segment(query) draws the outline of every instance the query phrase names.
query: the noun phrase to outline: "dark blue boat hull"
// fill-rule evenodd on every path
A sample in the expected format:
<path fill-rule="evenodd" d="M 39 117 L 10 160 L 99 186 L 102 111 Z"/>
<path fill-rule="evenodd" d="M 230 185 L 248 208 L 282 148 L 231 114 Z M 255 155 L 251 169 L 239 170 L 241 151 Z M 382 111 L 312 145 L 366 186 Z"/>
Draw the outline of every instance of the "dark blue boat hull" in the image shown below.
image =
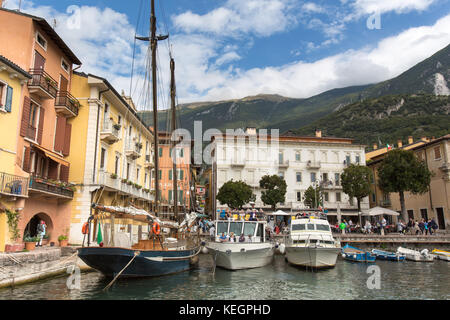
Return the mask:
<path fill-rule="evenodd" d="M 350 246 L 348 244 L 341 248 L 342 256 L 345 260 L 356 262 L 359 262 L 372 263 L 376 261 L 376 256 L 371 254 L 371 253 L 354 247 Z M 347 252 L 346 253 L 346 249 L 353 249 L 358 251 L 360 252 L 353 252 L 355 251 Z"/>
<path fill-rule="evenodd" d="M 114 277 L 127 265 L 134 256 L 136 251 L 140 253 L 122 273 L 120 277 L 153 277 L 171 274 L 189 270 L 191 266 L 190 259 L 177 260 L 173 261 L 153 261 L 145 258 L 168 257 L 187 257 L 197 253 L 196 249 L 173 251 L 133 250 L 135 249 L 117 248 L 93 247 L 78 248 L 78 256 L 89 266 L 99 271 L 109 277 Z"/>

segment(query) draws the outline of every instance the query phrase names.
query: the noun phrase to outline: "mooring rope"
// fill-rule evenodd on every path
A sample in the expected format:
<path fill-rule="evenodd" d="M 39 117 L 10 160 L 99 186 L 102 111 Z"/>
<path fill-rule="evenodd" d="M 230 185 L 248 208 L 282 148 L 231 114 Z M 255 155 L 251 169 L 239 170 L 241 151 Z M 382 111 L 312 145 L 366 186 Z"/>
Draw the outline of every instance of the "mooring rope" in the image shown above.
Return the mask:
<path fill-rule="evenodd" d="M 110 283 L 103 289 L 104 291 L 109 289 L 112 285 L 122 273 L 131 263 L 140 253 L 139 251 L 135 251 L 134 254 L 133 258 L 129 261 L 127 265 L 122 269 Z"/>
<path fill-rule="evenodd" d="M 156 257 L 144 257 L 147 259 L 153 261 L 160 261 L 158 262 L 166 261 L 170 261 L 185 260 L 189 259 L 198 255 L 200 252 L 202 248 L 200 247 L 198 251 L 195 254 L 187 256 L 181 257 L 160 257 L 162 256 Z"/>

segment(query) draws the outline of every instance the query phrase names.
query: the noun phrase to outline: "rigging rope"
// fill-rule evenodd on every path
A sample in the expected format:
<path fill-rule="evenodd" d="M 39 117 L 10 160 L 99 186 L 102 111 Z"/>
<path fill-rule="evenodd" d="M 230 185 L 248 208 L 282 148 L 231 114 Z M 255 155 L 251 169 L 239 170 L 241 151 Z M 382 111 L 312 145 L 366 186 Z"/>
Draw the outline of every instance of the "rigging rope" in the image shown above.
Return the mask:
<path fill-rule="evenodd" d="M 115 277 L 107 286 L 103 289 L 104 291 L 109 289 L 112 285 L 122 273 L 132 262 L 140 253 L 139 251 L 135 251 L 134 254 L 134 255 L 130 261 L 127 264 Z"/>

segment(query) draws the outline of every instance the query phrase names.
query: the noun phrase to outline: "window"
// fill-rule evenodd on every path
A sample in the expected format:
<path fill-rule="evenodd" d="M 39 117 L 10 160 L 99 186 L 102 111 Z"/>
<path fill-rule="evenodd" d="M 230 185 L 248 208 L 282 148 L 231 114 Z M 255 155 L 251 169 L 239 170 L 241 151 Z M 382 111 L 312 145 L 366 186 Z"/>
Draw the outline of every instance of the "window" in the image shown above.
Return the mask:
<path fill-rule="evenodd" d="M 100 165 L 100 169 L 104 169 L 105 167 L 105 161 L 106 153 L 106 149 L 102 147 L 101 150 Z"/>
<path fill-rule="evenodd" d="M 65 71 L 69 73 L 69 69 L 70 69 L 69 65 L 64 59 L 63 57 L 61 61 L 61 66 Z"/>
<path fill-rule="evenodd" d="M 246 222 L 244 225 L 244 235 L 247 236 L 253 236 L 254 233 L 256 228 L 256 223 L 252 223 Z"/>
<path fill-rule="evenodd" d="M 336 202 L 340 202 L 341 200 L 341 193 L 340 192 L 336 192 Z"/>
<path fill-rule="evenodd" d="M 310 174 L 311 182 L 316 182 L 316 173 L 313 172 Z"/>
<path fill-rule="evenodd" d="M 350 161 L 350 155 L 346 155 L 346 163 L 348 166 L 351 162 Z"/>
<path fill-rule="evenodd" d="M 9 86 L 5 83 L 0 82 L 0 109 L 3 110 L 7 112 L 11 112 L 12 104 L 12 102 L 13 88 Z"/>
<path fill-rule="evenodd" d="M 148 174 L 149 173 L 145 172 L 144 179 L 144 188 L 148 187 L 147 186 Z"/>
<path fill-rule="evenodd" d="M 358 165 L 360 162 L 360 157 L 358 154 L 356 157 L 356 160 L 355 160 Z"/>
<path fill-rule="evenodd" d="M 118 122 L 119 126 L 121 123 L 121 119 L 122 119 L 120 115 L 118 115 Z"/>
<path fill-rule="evenodd" d="M 279 152 L 279 163 L 282 164 L 283 162 L 283 152 Z"/>
<path fill-rule="evenodd" d="M 329 193 L 328 192 L 324 192 L 324 201 L 329 201 Z"/>
<path fill-rule="evenodd" d="M 34 128 L 36 128 L 38 124 L 38 120 L 39 106 L 32 102 L 30 107 L 31 111 L 30 112 L 29 125 Z"/>
<path fill-rule="evenodd" d="M 301 202 L 301 193 L 302 192 L 298 191 L 297 190 L 296 195 L 297 202 Z"/>
<path fill-rule="evenodd" d="M 315 230 L 315 224 L 311 223 L 308 223 L 307 226 L 307 230 Z"/>
<path fill-rule="evenodd" d="M 322 175 L 322 179 L 324 182 L 328 182 L 328 174 L 327 173 L 323 173 Z"/>
<path fill-rule="evenodd" d="M 434 148 L 434 156 L 435 154 L 434 159 L 436 160 L 440 160 L 441 158 L 441 153 L 440 146 L 438 146 Z"/>
<path fill-rule="evenodd" d="M 130 165 L 131 164 L 127 163 L 126 176 L 127 181 L 130 177 L 129 178 L 130 174 Z"/>
<path fill-rule="evenodd" d="M 420 209 L 421 215 L 422 218 L 425 219 L 426 222 L 428 220 L 428 216 L 427 209 Z"/>
<path fill-rule="evenodd" d="M 172 180 L 172 175 L 173 171 L 171 170 L 169 170 L 169 180 Z"/>
<path fill-rule="evenodd" d="M 279 177 L 284 179 L 284 172 L 280 172 L 278 173 Z"/>
<path fill-rule="evenodd" d="M 296 152 L 295 156 L 295 160 L 298 162 L 302 161 L 301 160 L 301 153 L 300 152 Z"/>
<path fill-rule="evenodd" d="M 173 201 L 173 190 L 168 190 L 168 198 L 170 199 L 168 199 L 170 202 Z"/>
<path fill-rule="evenodd" d="M 179 157 L 183 157 L 184 155 L 184 149 L 182 148 L 181 147 Z"/>
<path fill-rule="evenodd" d="M 301 172 L 297 172 L 296 175 L 296 180 L 297 182 L 301 182 L 302 180 L 302 176 Z"/>
<path fill-rule="evenodd" d="M 340 185 L 340 175 L 339 173 L 335 173 L 335 185 L 338 186 Z"/>
<path fill-rule="evenodd" d="M 236 236 L 240 236 L 242 232 L 242 227 L 243 223 L 241 222 L 231 222 L 230 225 L 230 230 L 229 228 L 230 235 L 232 231 Z"/>
<path fill-rule="evenodd" d="M 163 151 L 161 147 L 159 149 L 159 157 L 162 157 L 163 153 Z"/>
<path fill-rule="evenodd" d="M 217 234 L 220 235 L 223 233 L 227 233 L 228 231 L 228 223 L 226 222 L 218 222 L 217 225 Z"/>
<path fill-rule="evenodd" d="M 407 210 L 408 217 L 411 219 L 414 219 L 414 210 Z"/>
<path fill-rule="evenodd" d="M 330 229 L 328 225 L 322 224 L 316 224 L 316 230 L 326 231 L 330 231 Z"/>
<path fill-rule="evenodd" d="M 177 178 L 179 179 L 177 180 L 183 180 L 183 175 L 184 171 L 181 169 L 179 169 Z"/>
<path fill-rule="evenodd" d="M 120 160 L 120 157 L 117 155 L 115 157 L 115 167 L 114 172 L 117 176 L 118 174 Z"/>
<path fill-rule="evenodd" d="M 139 178 L 140 170 L 138 167 L 136 170 L 136 183 L 140 182 L 139 181 Z"/>
<path fill-rule="evenodd" d="M 305 224 L 292 224 L 292 231 L 306 230 L 305 229 Z"/>
<path fill-rule="evenodd" d="M 158 170 L 158 179 L 161 180 L 162 178 L 162 170 Z"/>
<path fill-rule="evenodd" d="M 46 52 L 47 48 L 47 42 L 43 36 L 38 32 L 36 34 L 36 41 Z"/>
<path fill-rule="evenodd" d="M 0 108 L 4 108 L 3 107 L 5 104 L 5 102 L 3 101 L 6 96 L 5 92 L 6 88 L 6 85 L 4 83 L 0 82 Z"/>
<path fill-rule="evenodd" d="M 372 193 L 372 202 L 376 203 L 374 202 L 376 202 L 376 197 L 375 193 Z"/>

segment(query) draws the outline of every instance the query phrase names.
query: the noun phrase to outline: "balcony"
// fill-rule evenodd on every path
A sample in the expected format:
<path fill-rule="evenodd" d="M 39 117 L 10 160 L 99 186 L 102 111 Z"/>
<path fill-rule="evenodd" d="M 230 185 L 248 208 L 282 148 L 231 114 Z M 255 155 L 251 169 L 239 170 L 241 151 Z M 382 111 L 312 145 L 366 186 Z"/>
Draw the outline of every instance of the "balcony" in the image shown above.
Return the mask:
<path fill-rule="evenodd" d="M 151 168 L 155 167 L 154 166 L 154 162 L 152 157 L 150 156 L 152 155 L 145 155 L 145 158 L 144 167 Z"/>
<path fill-rule="evenodd" d="M 65 185 L 65 183 L 60 182 L 51 180 L 47 180 L 39 177 L 32 176 L 30 178 L 29 189 L 30 195 L 33 194 L 46 197 L 51 197 L 67 199 L 73 199 L 74 194 L 74 190 L 70 187 Z"/>
<path fill-rule="evenodd" d="M 125 147 L 125 152 L 126 156 L 132 158 L 132 159 L 136 159 L 140 157 L 141 155 L 140 153 L 142 148 L 142 144 L 138 142 L 136 142 L 132 139 L 128 139 L 126 142 Z"/>
<path fill-rule="evenodd" d="M 70 117 L 76 117 L 78 114 L 80 106 L 81 106 L 78 100 L 69 93 L 70 92 L 64 91 L 59 91 L 57 94 L 55 102 L 55 106 L 56 112 L 65 116 Z"/>
<path fill-rule="evenodd" d="M 44 99 L 52 99 L 56 98 L 58 90 L 58 85 L 56 81 L 42 69 L 30 69 L 29 73 L 31 74 L 32 78 L 28 82 L 29 92 L 37 95 Z"/>
<path fill-rule="evenodd" d="M 8 196 L 17 197 L 28 197 L 28 191 L 29 179 L 23 177 L 0 172 L 0 194 Z"/>
<path fill-rule="evenodd" d="M 110 144 L 112 144 L 120 140 L 120 125 L 116 124 L 114 124 L 110 121 L 104 121 L 103 124 L 100 134 L 100 139 Z"/>
<path fill-rule="evenodd" d="M 339 181 L 333 181 L 329 180 L 331 181 L 322 181 L 321 184 L 320 184 L 323 189 L 332 190 L 338 189 L 342 189 L 342 185 L 341 187 Z"/>
<path fill-rule="evenodd" d="M 154 197 L 152 193 L 147 191 L 148 190 L 141 187 L 142 186 L 136 187 L 132 182 L 125 179 L 122 179 L 116 175 L 105 171 L 100 171 L 98 178 L 98 183 L 106 187 L 104 189 L 113 192 L 117 192 L 122 195 L 142 200 L 153 201 Z"/>
<path fill-rule="evenodd" d="M 284 160 L 286 161 L 277 161 L 276 164 L 277 164 L 279 168 L 285 168 L 289 167 L 289 160 Z"/>
<path fill-rule="evenodd" d="M 309 160 L 307 163 L 307 168 L 310 169 L 314 169 L 312 170 L 319 169 L 321 168 L 321 162 L 319 161 L 313 161 Z"/>
<path fill-rule="evenodd" d="M 231 167 L 241 167 L 241 168 L 245 166 L 245 160 L 241 159 L 232 159 L 231 162 Z"/>

